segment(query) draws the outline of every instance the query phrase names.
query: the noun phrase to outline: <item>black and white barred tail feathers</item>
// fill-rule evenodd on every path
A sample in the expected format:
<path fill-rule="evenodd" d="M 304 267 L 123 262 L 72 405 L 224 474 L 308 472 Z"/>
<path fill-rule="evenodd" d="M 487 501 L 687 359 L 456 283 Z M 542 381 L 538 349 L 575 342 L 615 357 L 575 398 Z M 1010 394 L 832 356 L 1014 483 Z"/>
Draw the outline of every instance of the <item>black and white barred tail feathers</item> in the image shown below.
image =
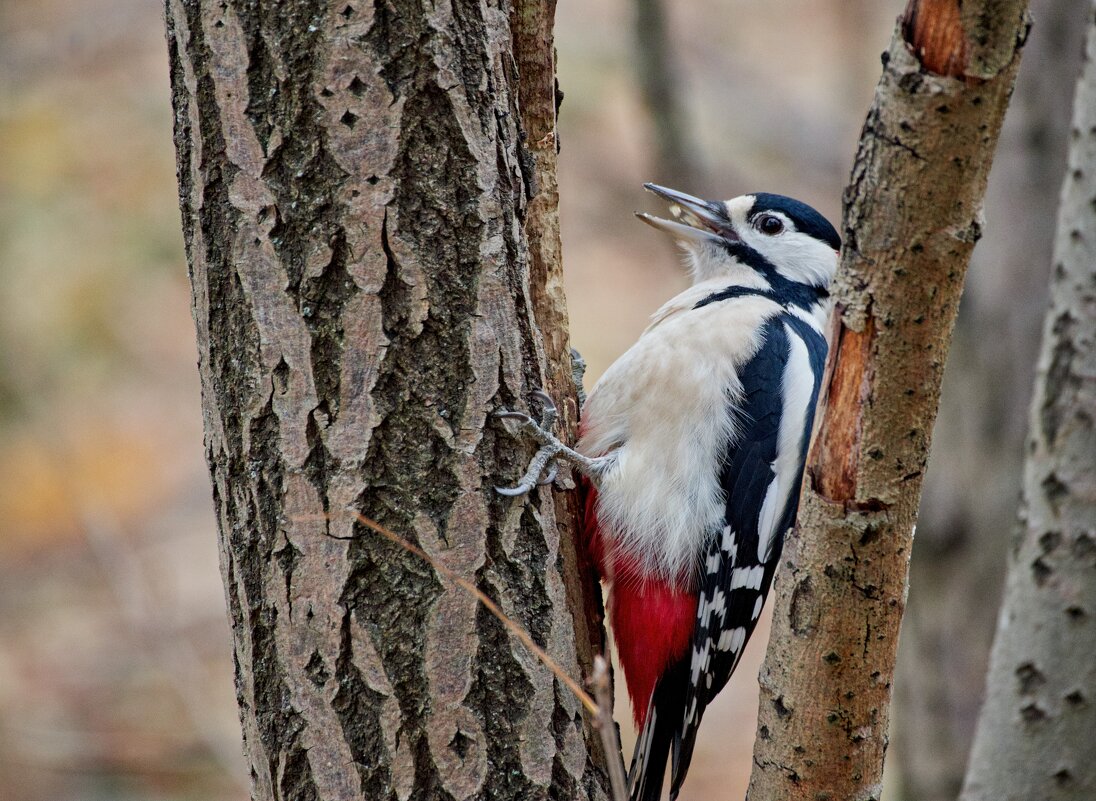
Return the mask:
<path fill-rule="evenodd" d="M 681 711 L 683 707 L 688 677 L 689 659 L 687 655 L 669 669 L 657 685 L 651 699 L 645 724 L 637 740 L 628 778 L 629 801 L 660 801 L 667 761 L 672 751 L 676 754 L 680 746 L 681 728 Z"/>

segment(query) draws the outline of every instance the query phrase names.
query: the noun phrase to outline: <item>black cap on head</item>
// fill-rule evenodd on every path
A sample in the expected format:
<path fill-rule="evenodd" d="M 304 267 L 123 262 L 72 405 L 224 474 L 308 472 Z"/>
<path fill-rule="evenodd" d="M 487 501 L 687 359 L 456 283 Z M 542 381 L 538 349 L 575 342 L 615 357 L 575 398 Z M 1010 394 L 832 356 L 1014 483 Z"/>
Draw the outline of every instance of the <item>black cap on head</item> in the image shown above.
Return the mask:
<path fill-rule="evenodd" d="M 761 192 L 754 193 L 755 201 L 749 215 L 750 219 L 763 211 L 773 211 L 782 213 L 793 222 L 797 230 L 826 243 L 835 250 L 840 250 L 841 240 L 834 226 L 820 213 L 805 203 L 782 195 Z"/>

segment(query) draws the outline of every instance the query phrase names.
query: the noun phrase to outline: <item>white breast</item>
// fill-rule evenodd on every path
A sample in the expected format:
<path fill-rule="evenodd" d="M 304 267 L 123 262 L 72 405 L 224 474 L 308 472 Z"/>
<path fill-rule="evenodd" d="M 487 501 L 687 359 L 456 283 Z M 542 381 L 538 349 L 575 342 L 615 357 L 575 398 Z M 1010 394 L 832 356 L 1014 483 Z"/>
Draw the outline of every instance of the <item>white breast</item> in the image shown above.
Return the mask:
<path fill-rule="evenodd" d="M 615 452 L 615 466 L 603 477 L 598 494 L 598 516 L 607 540 L 639 562 L 644 571 L 673 579 L 696 567 L 710 534 L 723 528 L 724 500 L 720 482 L 720 461 L 734 430 L 730 408 L 742 391 L 737 372 L 756 352 L 760 344 L 758 332 L 765 321 L 781 309 L 774 301 L 756 296 L 746 296 L 693 309 L 695 303 L 727 285 L 725 281 L 698 284 L 667 303 L 641 338 L 606 371 L 591 393 L 583 411 L 584 433 L 577 449 L 590 456 Z"/>

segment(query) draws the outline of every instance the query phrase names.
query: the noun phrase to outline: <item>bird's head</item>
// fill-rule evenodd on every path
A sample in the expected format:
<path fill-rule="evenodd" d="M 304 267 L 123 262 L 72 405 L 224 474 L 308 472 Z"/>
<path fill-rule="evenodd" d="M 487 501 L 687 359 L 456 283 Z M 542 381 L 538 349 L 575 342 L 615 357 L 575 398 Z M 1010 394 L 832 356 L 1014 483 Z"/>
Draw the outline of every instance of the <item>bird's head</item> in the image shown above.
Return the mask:
<path fill-rule="evenodd" d="M 707 201 L 648 182 L 645 188 L 671 203 L 672 221 L 640 212 L 636 215 L 646 223 L 673 236 L 685 252 L 694 282 L 727 276 L 756 273 L 770 283 L 786 281 L 826 290 L 836 270 L 841 241 L 832 224 L 811 206 L 785 196 L 766 193 L 747 194 L 725 201 Z"/>

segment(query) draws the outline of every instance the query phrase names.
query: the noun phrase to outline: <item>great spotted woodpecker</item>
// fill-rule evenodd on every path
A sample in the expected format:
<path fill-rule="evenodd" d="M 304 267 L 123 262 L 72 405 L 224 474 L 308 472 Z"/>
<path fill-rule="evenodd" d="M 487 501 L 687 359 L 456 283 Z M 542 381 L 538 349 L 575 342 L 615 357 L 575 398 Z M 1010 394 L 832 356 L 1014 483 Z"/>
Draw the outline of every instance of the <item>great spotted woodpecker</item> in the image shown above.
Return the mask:
<path fill-rule="evenodd" d="M 827 348 L 824 332 L 829 308 L 827 288 L 836 270 L 840 240 L 833 226 L 813 208 L 787 197 L 765 193 L 744 195 L 725 202 L 706 201 L 649 183 L 645 188 L 671 203 L 674 221 L 638 213 L 641 220 L 673 236 L 684 250 L 693 284 L 658 310 L 641 338 L 607 370 L 590 393 L 583 410 L 580 441 L 573 451 L 549 433 L 551 400 L 539 395 L 550 410 L 541 426 L 523 413 L 502 412 L 542 446 L 522 481 L 504 494 L 527 493 L 555 457 L 571 462 L 587 479 L 587 545 L 606 580 L 611 582 L 610 619 L 640 734 L 628 777 L 633 801 L 658 801 L 668 756 L 672 756 L 670 799 L 676 798 L 688 769 L 700 720 L 707 705 L 729 680 L 754 629 L 771 585 L 786 532 L 793 524 Z"/>

